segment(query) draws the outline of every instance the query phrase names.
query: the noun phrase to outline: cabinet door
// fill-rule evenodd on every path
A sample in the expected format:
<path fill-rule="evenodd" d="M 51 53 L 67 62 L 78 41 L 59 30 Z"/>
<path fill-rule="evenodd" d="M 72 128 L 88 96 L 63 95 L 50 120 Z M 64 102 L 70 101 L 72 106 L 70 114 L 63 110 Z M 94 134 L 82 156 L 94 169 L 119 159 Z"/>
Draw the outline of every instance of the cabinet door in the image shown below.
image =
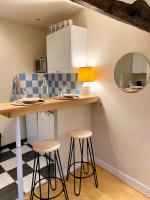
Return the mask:
<path fill-rule="evenodd" d="M 75 26 L 73 25 L 71 29 L 71 43 L 72 59 L 72 66 L 75 67 L 82 67 L 87 65 L 87 29 L 82 27 Z"/>
<path fill-rule="evenodd" d="M 132 71 L 132 73 L 147 73 L 147 61 L 143 55 L 138 54 L 134 53 L 133 56 Z"/>
<path fill-rule="evenodd" d="M 142 64 L 142 72 L 144 73 L 148 73 L 149 68 L 148 63 L 145 57 L 143 55 Z"/>
<path fill-rule="evenodd" d="M 47 36 L 47 54 L 48 68 L 48 72 L 62 72 L 65 70 L 63 69 L 70 70 L 71 68 L 71 40 L 70 27 L 68 27 L 61 30 Z"/>
<path fill-rule="evenodd" d="M 55 138 L 54 133 L 54 114 L 52 114 L 48 112 L 41 112 L 43 113 L 38 113 L 38 128 L 39 136 L 39 140 L 47 139 L 48 138 L 53 139 Z"/>
<path fill-rule="evenodd" d="M 27 135 L 27 139 L 29 144 L 31 144 L 31 145 L 39 140 L 38 133 L 38 124 L 37 117 L 37 113 L 33 113 L 35 114 L 30 114 L 26 116 L 26 121 Z"/>

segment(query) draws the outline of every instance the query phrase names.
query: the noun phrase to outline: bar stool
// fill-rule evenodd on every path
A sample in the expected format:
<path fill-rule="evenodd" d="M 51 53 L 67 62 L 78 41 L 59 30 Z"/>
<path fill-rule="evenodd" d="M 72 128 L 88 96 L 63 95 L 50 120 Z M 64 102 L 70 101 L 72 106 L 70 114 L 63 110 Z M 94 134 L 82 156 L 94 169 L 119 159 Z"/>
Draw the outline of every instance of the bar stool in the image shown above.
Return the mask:
<path fill-rule="evenodd" d="M 41 200 L 48 200 L 53 199 L 57 197 L 63 192 L 66 200 L 69 200 L 67 191 L 64 177 L 62 167 L 58 149 L 59 149 L 60 145 L 61 145 L 59 141 L 51 139 L 44 139 L 46 140 L 42 140 L 37 143 L 33 145 L 33 150 L 35 154 L 34 161 L 33 173 L 32 178 L 31 192 L 30 199 L 31 200 L 35 197 Z M 40 153 L 42 153 L 46 160 L 48 172 L 48 176 L 43 178 L 41 178 L 40 159 Z M 43 199 L 42 196 L 43 196 L 42 191 L 41 183 L 42 181 L 46 181 L 47 183 L 47 187 L 46 192 L 47 196 L 45 198 L 45 193 Z M 56 195 L 55 193 L 52 197 L 50 194 L 53 190 L 56 194 L 56 191 L 58 181 L 61 182 L 62 188 L 58 193 L 58 190 Z M 51 157 L 52 156 L 51 153 L 53 153 L 54 159 L 54 163 L 55 167 L 54 171 L 54 175 L 51 175 L 52 170 L 51 167 L 52 160 Z M 39 194 L 35 193 L 35 189 L 38 185 L 39 187 Z M 58 170 L 59 178 L 57 175 L 57 169 Z M 54 182 L 52 185 L 52 181 Z M 37 177 L 38 175 L 38 179 Z"/>
<path fill-rule="evenodd" d="M 92 133 L 90 130 L 76 130 L 70 132 L 71 137 L 70 146 L 68 163 L 67 174 L 66 180 L 68 181 L 69 175 L 73 176 L 74 180 L 74 191 L 75 195 L 79 196 L 81 191 L 81 181 L 83 178 L 87 178 L 93 175 L 96 188 L 98 187 L 98 180 L 96 171 L 96 167 L 95 162 L 93 150 L 92 141 L 91 139 Z M 78 139 L 79 141 L 80 151 L 81 155 L 81 159 L 80 161 L 76 161 L 75 154 L 76 147 L 75 143 L 75 139 Z M 78 175 L 77 176 L 75 172 L 77 165 L 80 165 L 80 174 Z M 77 191 L 76 187 L 76 183 L 78 179 L 79 181 L 79 187 Z M 86 152 L 87 161 L 84 161 L 84 153 Z M 93 169 L 91 171 L 93 172 L 89 172 L 89 168 Z M 86 149 L 84 148 L 85 144 L 84 144 L 86 141 Z M 85 170 L 85 165 L 87 166 L 87 170 Z M 70 169 L 73 167 L 73 170 Z M 73 162 L 72 160 L 73 158 Z M 71 172 L 72 171 L 74 172 Z"/>

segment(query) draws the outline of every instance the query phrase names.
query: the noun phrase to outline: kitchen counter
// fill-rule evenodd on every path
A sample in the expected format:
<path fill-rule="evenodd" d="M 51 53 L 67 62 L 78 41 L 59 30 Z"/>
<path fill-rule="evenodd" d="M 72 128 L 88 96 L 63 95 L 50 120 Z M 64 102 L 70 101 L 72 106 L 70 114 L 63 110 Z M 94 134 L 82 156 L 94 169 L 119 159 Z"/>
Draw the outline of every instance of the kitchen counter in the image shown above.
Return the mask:
<path fill-rule="evenodd" d="M 16 150 L 17 166 L 17 170 L 18 192 L 18 200 L 23 200 L 24 198 L 23 187 L 23 174 L 22 161 L 21 140 L 20 117 L 32 113 L 50 111 L 54 111 L 54 112 L 56 116 L 56 137 L 61 143 L 61 157 L 63 157 L 63 165 L 64 167 L 67 161 L 67 156 L 66 152 L 69 151 L 69 135 L 66 133 L 73 129 L 80 129 L 82 128 L 91 129 L 91 110 L 90 108 L 92 103 L 100 102 L 98 96 L 82 96 L 78 99 L 70 100 L 62 100 L 54 98 L 50 98 L 45 100 L 44 102 L 37 104 L 18 106 L 12 105 L 12 103 L 0 103 L 0 115 L 2 115 L 8 118 L 13 118 L 15 119 L 16 143 Z"/>
<path fill-rule="evenodd" d="M 98 96 L 82 96 L 78 99 L 70 100 L 62 100 L 54 98 L 50 98 L 45 100 L 45 102 L 37 104 L 35 104 L 24 106 L 17 106 L 13 105 L 10 103 L 1 103 L 0 106 L 0 114 L 8 118 L 10 118 L 18 116 L 24 116 L 30 113 L 39 112 L 49 111 L 53 111 L 61 108 L 68 107 L 72 107 L 72 106 L 88 104 L 94 103 L 99 101 L 99 100 Z"/>

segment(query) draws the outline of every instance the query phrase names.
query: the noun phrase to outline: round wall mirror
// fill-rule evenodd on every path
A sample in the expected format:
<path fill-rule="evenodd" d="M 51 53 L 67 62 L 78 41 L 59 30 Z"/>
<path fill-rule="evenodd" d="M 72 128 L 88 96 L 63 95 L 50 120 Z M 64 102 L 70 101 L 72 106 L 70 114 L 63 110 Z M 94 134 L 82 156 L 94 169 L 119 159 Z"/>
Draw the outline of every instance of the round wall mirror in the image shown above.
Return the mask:
<path fill-rule="evenodd" d="M 139 91 L 145 87 L 149 80 L 150 72 L 150 66 L 147 59 L 142 54 L 138 53 L 129 53 L 120 58 L 120 59 L 117 63 L 115 69 L 114 76 L 117 86 L 122 90 L 129 93 L 134 93 Z"/>

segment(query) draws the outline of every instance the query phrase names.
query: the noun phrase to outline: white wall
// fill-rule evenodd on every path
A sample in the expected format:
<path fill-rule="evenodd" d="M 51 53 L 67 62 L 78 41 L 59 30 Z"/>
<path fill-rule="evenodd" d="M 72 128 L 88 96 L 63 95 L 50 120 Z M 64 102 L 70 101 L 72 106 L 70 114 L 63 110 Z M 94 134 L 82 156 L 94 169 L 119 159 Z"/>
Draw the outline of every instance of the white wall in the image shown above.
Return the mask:
<path fill-rule="evenodd" d="M 99 95 L 103 105 L 100 107 L 95 106 L 93 109 L 93 139 L 95 150 L 95 154 L 98 158 L 131 178 L 137 179 L 134 181 L 139 181 L 143 188 L 149 187 L 149 196 L 150 194 L 150 120 L 150 82 L 140 93 L 131 94 L 125 93 L 118 89 L 114 80 L 114 72 L 115 66 L 119 58 L 123 55 L 130 52 L 140 52 L 145 55 L 150 62 L 150 34 L 140 30 L 130 25 L 125 24 L 98 13 L 91 10 L 85 9 L 85 10 L 72 17 L 76 25 L 81 25 L 88 28 L 88 61 L 89 65 L 101 66 L 101 76 L 100 81 L 101 87 L 99 90 Z"/>
<path fill-rule="evenodd" d="M 4 20 L 0 20 L 0 102 L 8 102 L 10 98 L 12 84 L 12 80 L 15 74 L 22 72 L 28 73 L 32 73 L 34 69 L 34 61 L 37 57 L 45 55 L 45 37 L 46 33 L 45 30 L 39 29 L 24 25 L 16 24 L 12 22 Z M 2 134 L 2 145 L 13 142 L 15 141 L 14 122 L 13 120 L 9 120 L 1 116 L 0 117 L 0 131 Z M 22 138 L 26 138 L 26 132 L 25 128 L 24 119 L 21 120 L 22 128 Z"/>
<path fill-rule="evenodd" d="M 66 174 L 67 169 L 68 158 L 70 143 L 70 131 L 80 129 L 91 129 L 91 106 L 89 105 L 78 105 L 78 106 L 61 109 L 59 109 L 55 112 L 56 122 L 56 137 L 61 143 L 60 152 L 60 156 L 62 159 L 62 166 L 65 173 Z M 76 139 L 76 160 L 78 160 L 80 153 L 79 143 Z"/>

